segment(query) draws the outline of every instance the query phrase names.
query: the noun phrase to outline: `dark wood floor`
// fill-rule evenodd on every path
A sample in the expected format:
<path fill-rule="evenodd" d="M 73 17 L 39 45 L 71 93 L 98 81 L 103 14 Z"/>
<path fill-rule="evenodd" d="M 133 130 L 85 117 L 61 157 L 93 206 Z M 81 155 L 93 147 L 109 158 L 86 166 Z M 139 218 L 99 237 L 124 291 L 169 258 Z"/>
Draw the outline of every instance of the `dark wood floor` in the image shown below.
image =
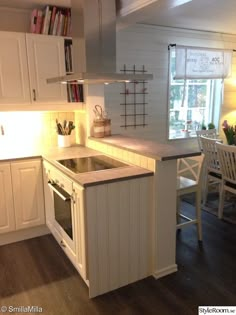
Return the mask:
<path fill-rule="evenodd" d="M 235 279 L 236 269 L 236 226 L 219 220 L 209 213 L 203 212 L 203 245 L 199 247 L 194 226 L 190 227 L 177 234 L 177 263 L 180 270 L 176 273 L 155 281 L 152 277 L 90 300 L 88 296 L 88 289 L 70 262 L 55 241 L 50 235 L 37 238 L 0 247 L 0 306 L 5 305 L 24 306 L 28 305 L 39 306 L 43 308 L 43 314 L 68 315 L 90 315 L 99 314 L 114 315 L 118 314 L 123 315 L 150 314 L 161 315 L 178 314 L 185 315 L 198 313 L 197 309 L 198 305 L 236 305 L 236 283 Z M 185 204 L 190 210 L 192 206 Z"/>

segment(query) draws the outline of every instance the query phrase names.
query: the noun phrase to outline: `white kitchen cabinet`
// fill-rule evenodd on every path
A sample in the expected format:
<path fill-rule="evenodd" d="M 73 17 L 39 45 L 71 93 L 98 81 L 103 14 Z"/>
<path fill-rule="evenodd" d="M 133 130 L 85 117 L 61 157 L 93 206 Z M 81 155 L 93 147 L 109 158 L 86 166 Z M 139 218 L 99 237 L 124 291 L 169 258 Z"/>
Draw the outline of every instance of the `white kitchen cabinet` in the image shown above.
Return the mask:
<path fill-rule="evenodd" d="M 64 38 L 57 36 L 52 36 L 33 34 L 26 34 L 26 39 L 28 59 L 29 72 L 30 86 L 31 96 L 32 102 L 45 103 L 63 103 L 67 102 L 67 95 L 66 86 L 62 84 L 47 84 L 46 79 L 59 76 L 65 75 L 66 72 L 65 67 L 64 42 Z"/>
<path fill-rule="evenodd" d="M 36 159 L 13 161 L 9 163 L 0 162 L 0 233 L 4 233 L 11 232 L 42 225 L 45 224 L 44 199 L 43 188 L 43 181 L 41 161 L 42 160 Z"/>
<path fill-rule="evenodd" d="M 11 162 L 12 181 L 13 193 L 15 212 L 16 228 L 17 230 L 31 227 L 41 225 L 45 223 L 44 205 L 43 182 L 42 173 L 41 160 L 28 160 L 30 161 Z"/>
<path fill-rule="evenodd" d="M 14 211 L 13 196 L 12 189 L 11 172 L 10 163 L 0 163 L 0 233 L 5 233 L 10 232 L 15 230 L 15 218 Z"/>
<path fill-rule="evenodd" d="M 25 34 L 21 33 L 9 32 L 0 32 L 0 40 L 1 44 L 0 53 L 0 104 L 9 104 L 16 103 L 25 104 L 30 103 L 30 92 L 28 71 L 26 47 Z"/>

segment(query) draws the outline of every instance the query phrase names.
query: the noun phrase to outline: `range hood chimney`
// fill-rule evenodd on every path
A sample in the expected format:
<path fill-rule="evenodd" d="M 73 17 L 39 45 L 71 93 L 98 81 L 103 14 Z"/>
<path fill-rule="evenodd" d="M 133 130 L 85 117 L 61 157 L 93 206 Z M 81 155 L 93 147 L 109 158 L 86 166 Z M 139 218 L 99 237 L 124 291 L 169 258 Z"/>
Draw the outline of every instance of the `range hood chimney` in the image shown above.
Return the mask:
<path fill-rule="evenodd" d="M 116 73 L 116 13 L 115 0 L 71 0 L 72 8 L 71 12 L 73 49 L 73 74 L 47 79 L 47 83 L 57 83 L 55 82 L 68 83 L 78 81 L 78 83 L 111 83 L 135 81 L 151 80 L 154 77 L 150 74 L 128 74 Z"/>

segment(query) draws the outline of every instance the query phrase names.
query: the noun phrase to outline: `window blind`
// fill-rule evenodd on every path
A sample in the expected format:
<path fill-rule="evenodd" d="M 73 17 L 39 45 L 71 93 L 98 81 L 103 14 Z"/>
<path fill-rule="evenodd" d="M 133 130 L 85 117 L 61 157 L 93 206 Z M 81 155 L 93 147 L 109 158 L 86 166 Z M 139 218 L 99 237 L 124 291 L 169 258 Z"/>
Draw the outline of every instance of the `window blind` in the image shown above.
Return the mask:
<path fill-rule="evenodd" d="M 232 66 L 232 50 L 214 49 L 183 46 L 175 46 L 176 54 L 176 72 L 175 79 L 222 79 L 227 78 L 231 76 Z"/>

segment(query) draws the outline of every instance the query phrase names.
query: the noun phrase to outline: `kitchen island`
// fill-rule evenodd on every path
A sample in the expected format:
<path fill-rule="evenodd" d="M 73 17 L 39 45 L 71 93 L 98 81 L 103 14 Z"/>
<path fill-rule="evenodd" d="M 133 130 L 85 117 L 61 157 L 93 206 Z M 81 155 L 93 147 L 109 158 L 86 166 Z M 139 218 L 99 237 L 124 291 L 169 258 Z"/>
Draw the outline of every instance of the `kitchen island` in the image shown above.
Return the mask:
<path fill-rule="evenodd" d="M 89 138 L 87 142 L 87 146 L 107 154 L 114 156 L 123 160 L 148 169 L 154 172 L 154 180 L 152 189 L 153 201 L 153 219 L 151 228 L 152 230 L 152 274 L 156 279 L 177 271 L 176 258 L 176 187 L 177 159 L 193 156 L 197 156 L 201 154 L 197 145 L 197 141 L 193 141 L 192 145 L 180 144 L 161 144 L 151 141 L 122 136 L 120 134 L 103 138 Z"/>
<path fill-rule="evenodd" d="M 117 158 L 112 159 L 106 155 L 101 155 L 101 152 L 84 147 L 77 146 L 48 154 L 44 154 L 44 181 L 46 217 L 46 222 L 51 232 L 88 286 L 90 297 L 94 297 L 147 277 L 151 274 L 151 244 L 152 200 L 153 172 L 129 163 L 119 163 Z M 96 164 L 99 170 L 93 171 L 92 163 Z M 69 162 L 63 166 L 60 160 Z M 80 166 L 82 172 L 76 173 Z M 108 161 L 113 161 L 113 164 L 108 165 Z M 107 167 L 114 166 L 114 168 L 102 169 Z M 61 200 L 67 200 L 66 204 Z"/>

